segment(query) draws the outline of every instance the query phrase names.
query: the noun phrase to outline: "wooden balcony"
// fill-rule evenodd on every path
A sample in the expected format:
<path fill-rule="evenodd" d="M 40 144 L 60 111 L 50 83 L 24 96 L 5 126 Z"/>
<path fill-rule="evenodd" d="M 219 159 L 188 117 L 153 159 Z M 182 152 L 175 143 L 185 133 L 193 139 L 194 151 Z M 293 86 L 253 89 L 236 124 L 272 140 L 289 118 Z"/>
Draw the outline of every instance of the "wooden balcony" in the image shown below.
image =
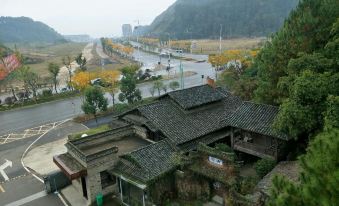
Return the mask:
<path fill-rule="evenodd" d="M 252 143 L 241 141 L 236 141 L 234 144 L 234 149 L 242 152 L 256 156 L 261 158 L 265 158 L 276 159 L 276 149 L 275 149 L 271 146 L 265 146 L 259 145 Z"/>

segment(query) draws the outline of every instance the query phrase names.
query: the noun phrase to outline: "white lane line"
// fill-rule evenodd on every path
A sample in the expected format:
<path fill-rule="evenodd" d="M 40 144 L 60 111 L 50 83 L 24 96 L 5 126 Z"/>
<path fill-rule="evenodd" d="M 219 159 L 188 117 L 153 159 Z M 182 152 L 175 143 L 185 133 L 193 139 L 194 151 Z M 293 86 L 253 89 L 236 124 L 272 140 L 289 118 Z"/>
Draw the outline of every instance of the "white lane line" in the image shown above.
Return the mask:
<path fill-rule="evenodd" d="M 5 192 L 4 188 L 0 185 L 0 190 L 3 194 Z"/>
<path fill-rule="evenodd" d="M 61 201 L 64 205 L 65 206 L 69 206 L 66 202 L 64 198 L 63 199 L 62 195 L 59 194 L 61 193 L 57 193 L 57 195 Z"/>
<path fill-rule="evenodd" d="M 27 172 L 31 174 L 39 181 L 43 183 L 45 182 L 39 177 L 32 173 L 25 165 L 23 161 L 24 158 L 31 147 L 45 135 L 50 131 L 55 128 L 53 127 L 50 128 L 50 129 L 46 131 L 42 134 L 29 145 L 24 152 L 21 157 L 21 163 L 23 167 Z M 54 127 L 56 127 L 63 124 L 71 119 L 67 119 L 67 120 L 57 122 L 59 123 Z"/>
<path fill-rule="evenodd" d="M 45 191 L 42 191 L 37 193 L 22 199 L 16 201 L 5 205 L 6 206 L 20 206 L 33 201 L 37 199 L 41 198 L 48 195 L 47 194 Z"/>
<path fill-rule="evenodd" d="M 10 133 L 6 138 L 2 144 L 5 144 L 10 136 L 12 135 Z"/>

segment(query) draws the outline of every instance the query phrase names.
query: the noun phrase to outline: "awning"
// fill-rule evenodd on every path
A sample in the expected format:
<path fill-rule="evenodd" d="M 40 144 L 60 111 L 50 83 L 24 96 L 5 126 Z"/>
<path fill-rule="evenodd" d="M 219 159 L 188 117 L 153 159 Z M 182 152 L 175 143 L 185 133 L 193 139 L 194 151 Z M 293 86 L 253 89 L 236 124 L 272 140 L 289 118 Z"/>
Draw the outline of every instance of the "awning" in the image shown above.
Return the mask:
<path fill-rule="evenodd" d="M 59 155 L 53 157 L 53 160 L 56 165 L 63 171 L 70 180 L 78 179 L 79 178 L 87 175 L 87 171 L 85 167 L 82 165 L 68 153 L 63 154 Z"/>

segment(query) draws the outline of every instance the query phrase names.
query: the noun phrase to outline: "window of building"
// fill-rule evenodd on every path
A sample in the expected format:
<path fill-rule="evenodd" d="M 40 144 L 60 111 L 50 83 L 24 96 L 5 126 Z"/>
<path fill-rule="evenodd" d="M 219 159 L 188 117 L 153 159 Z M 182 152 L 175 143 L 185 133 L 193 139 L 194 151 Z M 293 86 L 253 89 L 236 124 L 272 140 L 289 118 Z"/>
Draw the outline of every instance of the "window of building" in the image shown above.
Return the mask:
<path fill-rule="evenodd" d="M 105 188 L 113 185 L 116 184 L 116 178 L 115 176 L 108 173 L 107 171 L 104 171 L 100 173 L 101 181 L 102 189 L 104 189 Z"/>

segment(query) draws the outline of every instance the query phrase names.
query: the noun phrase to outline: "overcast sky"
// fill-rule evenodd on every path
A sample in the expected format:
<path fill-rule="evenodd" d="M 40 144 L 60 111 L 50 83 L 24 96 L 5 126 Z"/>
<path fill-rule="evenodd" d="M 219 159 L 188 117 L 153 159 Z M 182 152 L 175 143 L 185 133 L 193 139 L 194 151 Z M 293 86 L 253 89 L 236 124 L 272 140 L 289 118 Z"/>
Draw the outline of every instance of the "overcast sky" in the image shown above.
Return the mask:
<path fill-rule="evenodd" d="M 140 25 L 150 24 L 156 16 L 163 12 L 169 6 L 175 2 L 175 0 L 0 0 L 0 16 L 25 16 L 33 18 L 35 20 L 41 21 L 47 24 L 62 34 L 88 34 L 94 37 L 109 36 L 114 36 L 121 35 L 121 24 L 128 23 L 134 25 L 138 24 L 136 20 L 140 20 Z"/>

